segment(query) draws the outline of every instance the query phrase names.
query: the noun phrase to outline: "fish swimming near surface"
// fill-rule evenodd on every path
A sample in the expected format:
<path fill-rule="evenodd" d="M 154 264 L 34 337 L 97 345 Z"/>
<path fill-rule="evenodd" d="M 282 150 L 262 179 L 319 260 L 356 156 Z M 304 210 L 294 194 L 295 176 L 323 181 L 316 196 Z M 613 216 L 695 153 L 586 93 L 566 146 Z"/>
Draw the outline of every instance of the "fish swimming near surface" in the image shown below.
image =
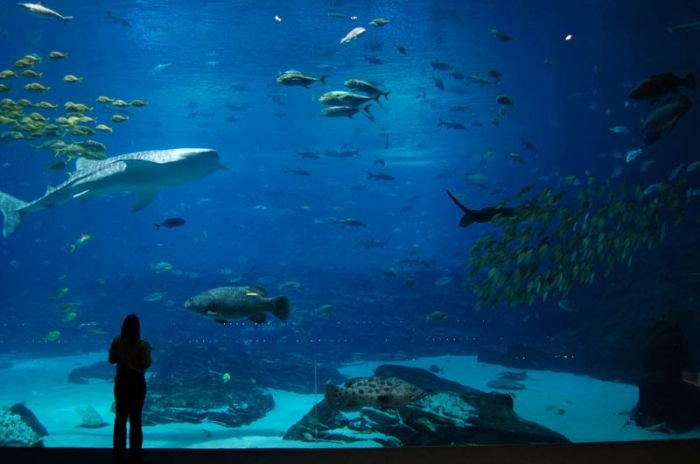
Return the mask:
<path fill-rule="evenodd" d="M 286 320 L 290 313 L 290 302 L 286 296 L 268 297 L 266 290 L 258 287 L 245 286 L 239 287 L 220 287 L 207 290 L 187 300 L 184 305 L 189 310 L 222 324 L 232 321 L 248 319 L 257 324 L 266 323 L 267 313 L 271 313 L 281 320 Z"/>
<path fill-rule="evenodd" d="M 385 409 L 390 408 L 398 408 L 421 398 L 426 393 L 419 388 L 401 379 L 394 377 L 360 377 L 349 379 L 343 387 L 339 387 L 330 383 L 326 385 L 325 399 L 327 404 L 332 408 L 345 411 L 355 411 L 367 406 Z"/>
<path fill-rule="evenodd" d="M 76 169 L 65 182 L 55 187 L 49 187 L 43 196 L 31 202 L 25 202 L 5 193 L 0 192 L 0 210 L 4 214 L 3 236 L 7 237 L 17 230 L 25 214 L 53 207 L 73 199 L 89 200 L 95 197 L 115 192 L 128 191 L 136 194 L 140 198 L 132 208 L 132 212 L 139 211 L 152 202 L 161 189 L 204 178 L 225 167 L 220 164 L 218 154 L 214 149 L 182 148 L 176 149 L 147 151 L 125 154 L 103 160 L 90 160 L 80 157 L 76 163 Z"/>
<path fill-rule="evenodd" d="M 666 103 L 652 111 L 642 124 L 642 132 L 644 136 L 644 142 L 647 146 L 651 145 L 670 132 L 680 119 L 683 116 L 692 108 L 693 102 L 690 98 L 684 95 L 681 95 L 666 102 Z"/>
<path fill-rule="evenodd" d="M 154 224 L 157 231 L 162 227 L 169 229 L 176 227 L 182 226 L 186 223 L 185 219 L 178 217 L 174 217 L 172 218 L 168 218 L 159 224 Z"/>
<path fill-rule="evenodd" d="M 459 223 L 460 227 L 466 227 L 474 223 L 484 223 L 489 222 L 495 218 L 500 216 L 505 217 L 512 217 L 515 213 L 513 208 L 503 207 L 490 207 L 478 210 L 469 209 L 462 205 L 451 192 L 446 191 L 448 195 L 464 213 L 464 214 Z"/>
<path fill-rule="evenodd" d="M 74 19 L 74 16 L 64 16 L 57 12 L 47 7 L 40 2 L 36 3 L 18 3 L 18 5 L 27 9 L 32 13 L 43 16 L 58 19 L 64 21 L 64 25 L 68 20 Z"/>
<path fill-rule="evenodd" d="M 658 100 L 669 93 L 676 92 L 683 86 L 690 88 L 695 88 L 697 83 L 695 74 L 689 73 L 684 77 L 671 72 L 659 74 L 650 76 L 638 85 L 629 93 L 628 98 L 638 100 L 647 100 L 654 102 Z"/>
<path fill-rule="evenodd" d="M 349 32 L 340 40 L 340 44 L 347 43 L 351 41 L 355 40 L 366 32 L 366 29 L 358 26 L 354 28 Z"/>

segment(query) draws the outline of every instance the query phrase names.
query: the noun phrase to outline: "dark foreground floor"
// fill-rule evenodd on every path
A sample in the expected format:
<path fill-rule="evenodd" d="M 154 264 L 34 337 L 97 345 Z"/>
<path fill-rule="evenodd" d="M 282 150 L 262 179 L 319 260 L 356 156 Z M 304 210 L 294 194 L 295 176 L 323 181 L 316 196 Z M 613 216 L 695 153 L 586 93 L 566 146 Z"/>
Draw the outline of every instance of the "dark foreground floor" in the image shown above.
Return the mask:
<path fill-rule="evenodd" d="M 299 463 L 308 464 L 356 464 L 394 463 L 401 464 L 425 463 L 496 464 L 527 463 L 540 464 L 555 463 L 578 464 L 632 463 L 636 464 L 681 462 L 686 463 L 700 462 L 700 440 L 559 445 L 482 446 L 451 448 L 349 449 L 319 449 L 315 450 L 279 449 L 215 450 L 166 449 L 149 450 L 144 462 L 148 464 L 220 464 L 268 463 L 273 464 Z M 36 449 L 0 448 L 0 462 L 4 464 L 62 463 L 79 464 L 112 463 L 111 449 L 40 448 Z"/>

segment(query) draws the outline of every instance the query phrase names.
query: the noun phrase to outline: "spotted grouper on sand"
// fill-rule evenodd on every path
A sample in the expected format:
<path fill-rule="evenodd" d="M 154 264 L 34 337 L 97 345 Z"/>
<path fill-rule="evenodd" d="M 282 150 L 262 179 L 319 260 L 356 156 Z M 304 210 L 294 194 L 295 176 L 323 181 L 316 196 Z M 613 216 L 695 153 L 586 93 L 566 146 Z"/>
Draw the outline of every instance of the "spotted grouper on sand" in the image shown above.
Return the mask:
<path fill-rule="evenodd" d="M 325 399 L 328 405 L 334 408 L 347 411 L 358 410 L 366 406 L 382 408 L 396 408 L 416 400 L 423 396 L 424 392 L 417 387 L 396 377 L 359 377 L 350 379 L 346 382 L 344 387 L 339 387 L 330 383 L 326 385 Z"/>
<path fill-rule="evenodd" d="M 266 290 L 258 287 L 243 286 L 241 287 L 220 287 L 207 290 L 187 300 L 184 305 L 189 310 L 222 324 L 230 321 L 248 319 L 258 324 L 266 322 L 268 311 L 281 320 L 286 320 L 290 312 L 290 304 L 287 296 L 268 297 Z"/>

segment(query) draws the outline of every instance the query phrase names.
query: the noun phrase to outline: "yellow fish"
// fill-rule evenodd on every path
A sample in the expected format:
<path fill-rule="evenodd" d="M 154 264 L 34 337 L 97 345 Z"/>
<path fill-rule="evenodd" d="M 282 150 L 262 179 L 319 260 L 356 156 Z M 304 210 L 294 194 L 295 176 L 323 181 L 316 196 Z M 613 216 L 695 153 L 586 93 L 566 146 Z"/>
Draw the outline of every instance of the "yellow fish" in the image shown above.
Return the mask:
<path fill-rule="evenodd" d="M 73 252 L 85 245 L 91 238 L 92 237 L 88 234 L 82 233 L 77 241 L 69 246 L 70 251 Z"/>

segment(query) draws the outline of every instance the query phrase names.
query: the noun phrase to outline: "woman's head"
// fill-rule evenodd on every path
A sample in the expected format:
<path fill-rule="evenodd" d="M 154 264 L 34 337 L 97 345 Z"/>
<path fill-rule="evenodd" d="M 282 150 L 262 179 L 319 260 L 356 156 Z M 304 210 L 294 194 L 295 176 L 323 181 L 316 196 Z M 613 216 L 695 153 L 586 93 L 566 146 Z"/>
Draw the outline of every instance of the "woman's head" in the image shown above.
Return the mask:
<path fill-rule="evenodd" d="M 137 342 L 140 338 L 140 322 L 136 314 L 129 314 L 124 320 L 122 325 L 121 332 L 121 337 L 131 342 Z"/>

